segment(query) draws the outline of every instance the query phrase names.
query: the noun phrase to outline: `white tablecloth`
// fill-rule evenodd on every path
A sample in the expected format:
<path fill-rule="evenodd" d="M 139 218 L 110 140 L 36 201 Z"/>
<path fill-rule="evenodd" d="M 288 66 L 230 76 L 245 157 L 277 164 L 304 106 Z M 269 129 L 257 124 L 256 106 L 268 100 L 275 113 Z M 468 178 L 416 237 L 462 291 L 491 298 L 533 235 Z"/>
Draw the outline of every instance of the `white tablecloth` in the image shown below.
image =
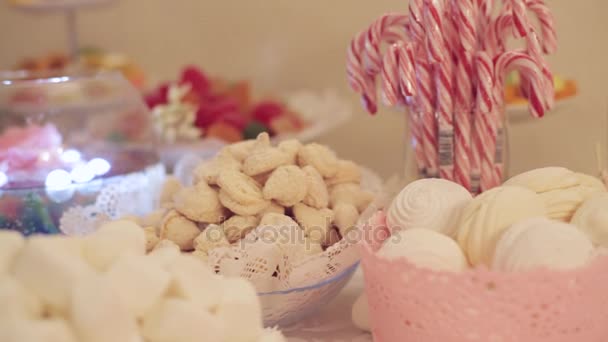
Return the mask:
<path fill-rule="evenodd" d="M 351 317 L 351 307 L 357 297 L 363 290 L 363 278 L 360 268 L 354 275 L 352 279 L 336 298 L 319 312 L 301 322 L 289 327 L 281 329 L 290 342 L 367 342 L 372 341 L 371 334 L 362 331 L 358 329 L 352 324 Z"/>

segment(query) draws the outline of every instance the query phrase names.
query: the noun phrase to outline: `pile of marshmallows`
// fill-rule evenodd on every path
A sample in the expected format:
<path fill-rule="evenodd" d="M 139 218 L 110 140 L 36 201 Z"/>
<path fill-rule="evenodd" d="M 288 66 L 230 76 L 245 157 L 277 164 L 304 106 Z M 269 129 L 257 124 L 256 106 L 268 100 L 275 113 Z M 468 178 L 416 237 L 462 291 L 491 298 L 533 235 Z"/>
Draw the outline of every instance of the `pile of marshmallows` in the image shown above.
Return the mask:
<path fill-rule="evenodd" d="M 559 167 L 547 167 L 526 172 L 512 178 L 500 186 L 473 198 L 466 189 L 455 183 L 439 179 L 425 179 L 414 182 L 403 189 L 393 201 L 387 213 L 387 223 L 392 234 L 378 252 L 379 256 L 389 258 L 405 258 L 420 267 L 446 271 L 461 271 L 471 266 L 485 265 L 497 271 L 511 272 L 531 270 L 536 268 L 569 269 L 583 266 L 593 258 L 602 247 L 608 247 L 608 195 L 604 184 L 596 178 Z"/>
<path fill-rule="evenodd" d="M 303 230 L 305 241 L 296 241 L 305 248 L 301 253 L 310 254 L 321 253 L 324 249 L 338 241 L 353 228 L 361 213 L 372 201 L 372 194 L 361 189 L 361 168 L 353 162 L 339 159 L 328 147 L 314 143 L 304 145 L 296 140 L 286 140 L 272 147 L 267 133 L 262 133 L 255 139 L 229 145 L 220 151 L 215 158 L 196 167 L 194 171 L 194 186 L 184 187 L 174 178 L 165 184 L 161 197 L 162 209 L 136 222 L 145 228 L 149 250 L 160 240 L 165 239 L 175 242 L 182 251 L 190 251 L 205 260 L 210 250 L 235 244 L 257 227 L 286 228 L 293 227 Z M 277 237 L 285 234 L 273 234 Z"/>
<path fill-rule="evenodd" d="M 151 254 L 145 255 L 145 238 L 143 230 L 132 222 L 124 220 L 104 224 L 96 233 L 84 238 L 57 236 L 33 236 L 26 240 L 17 232 L 0 231 L 0 331 L 0 342 L 111 342 L 192 342 L 207 341 L 230 342 L 273 342 L 286 341 L 279 331 L 263 329 L 260 303 L 253 287 L 246 280 L 224 278 L 215 274 L 198 258 L 181 253 L 178 247 L 170 241 L 162 241 Z"/>

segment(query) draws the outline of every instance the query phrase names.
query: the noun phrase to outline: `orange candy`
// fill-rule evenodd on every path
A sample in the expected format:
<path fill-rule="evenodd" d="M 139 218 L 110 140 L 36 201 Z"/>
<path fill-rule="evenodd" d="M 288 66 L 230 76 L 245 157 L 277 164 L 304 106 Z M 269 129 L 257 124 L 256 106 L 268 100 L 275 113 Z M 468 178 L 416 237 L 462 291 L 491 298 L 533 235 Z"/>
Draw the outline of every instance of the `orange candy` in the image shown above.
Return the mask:
<path fill-rule="evenodd" d="M 216 138 L 224 141 L 228 143 L 232 143 L 240 141 L 243 139 L 242 133 L 236 128 L 229 124 L 222 122 L 217 122 L 212 124 L 207 128 L 206 132 L 206 136 Z"/>

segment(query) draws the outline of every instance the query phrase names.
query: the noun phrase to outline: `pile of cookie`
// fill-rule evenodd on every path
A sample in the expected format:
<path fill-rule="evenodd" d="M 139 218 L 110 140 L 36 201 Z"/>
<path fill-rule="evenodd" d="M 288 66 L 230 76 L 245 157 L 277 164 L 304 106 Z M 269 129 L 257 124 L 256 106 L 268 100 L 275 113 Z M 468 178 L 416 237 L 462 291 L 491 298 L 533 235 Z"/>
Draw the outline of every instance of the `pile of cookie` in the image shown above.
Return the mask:
<path fill-rule="evenodd" d="M 213 159 L 197 166 L 194 171 L 192 186 L 182 186 L 178 180 L 171 178 L 165 184 L 161 198 L 161 209 L 138 222 L 145 229 L 148 240 L 148 249 L 152 249 L 159 240 L 170 240 L 179 246 L 182 251 L 190 251 L 204 259 L 212 249 L 236 244 L 254 229 L 262 227 L 276 233 L 280 229 L 291 229 L 290 233 L 301 233 L 303 240 L 292 239 L 284 234 L 265 234 L 279 244 L 298 244 L 306 255 L 319 253 L 340 240 L 354 227 L 361 213 L 373 199 L 373 195 L 361 188 L 361 171 L 359 166 L 351 161 L 338 159 L 333 151 L 327 147 L 316 143 L 303 144 L 296 140 L 286 140 L 273 147 L 267 133 L 262 133 L 255 139 L 228 145 Z"/>

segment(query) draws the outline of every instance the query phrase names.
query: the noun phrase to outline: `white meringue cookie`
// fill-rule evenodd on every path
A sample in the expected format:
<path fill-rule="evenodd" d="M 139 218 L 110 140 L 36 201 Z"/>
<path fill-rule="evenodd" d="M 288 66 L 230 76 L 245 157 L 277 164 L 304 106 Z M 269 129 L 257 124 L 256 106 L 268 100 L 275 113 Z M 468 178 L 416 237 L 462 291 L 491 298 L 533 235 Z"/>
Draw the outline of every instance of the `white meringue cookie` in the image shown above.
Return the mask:
<path fill-rule="evenodd" d="M 481 264 L 490 265 L 495 246 L 504 231 L 513 224 L 527 218 L 540 216 L 544 216 L 546 211 L 545 206 L 540 196 L 528 189 L 516 186 L 501 186 L 485 192 L 478 196 L 469 203 L 462 213 L 457 240 L 460 246 L 467 254 L 469 262 L 475 266 Z"/>
<path fill-rule="evenodd" d="M 585 201 L 578 209 L 572 218 L 571 223 L 586 233 L 593 243 L 597 246 L 604 247 L 608 247 L 608 193 L 600 193 Z"/>
<path fill-rule="evenodd" d="M 566 168 L 560 167 L 545 167 L 527 171 L 512 177 L 503 184 L 509 186 L 519 186 L 527 188 L 535 192 L 540 193 L 552 190 L 567 188 L 580 184 L 580 181 L 576 173 Z"/>
<path fill-rule="evenodd" d="M 419 267 L 428 268 L 439 271 L 441 270 L 458 272 L 467 268 L 467 262 L 464 254 L 456 242 L 450 238 L 442 234 L 432 230 L 416 228 L 418 229 L 409 229 L 398 232 L 390 237 L 384 244 L 377 253 L 378 256 L 389 259 L 405 258 L 412 263 Z"/>
<path fill-rule="evenodd" d="M 402 190 L 394 199 L 387 213 L 387 224 L 393 233 L 402 229 L 409 229 L 420 228 L 433 230 L 451 236 L 456 236 L 457 224 L 462 210 L 473 198 L 465 188 L 455 183 L 441 179 L 421 179 L 411 183 Z"/>
<path fill-rule="evenodd" d="M 604 184 L 597 178 L 560 167 L 547 167 L 533 170 L 523 173 L 512 178 L 505 182 L 505 185 L 512 185 L 525 187 L 541 195 L 547 209 L 547 217 L 554 219 L 569 222 L 573 214 L 577 210 L 581 203 L 595 193 L 606 191 Z"/>
<path fill-rule="evenodd" d="M 492 267 L 496 270 L 513 272 L 530 270 L 544 267 L 552 269 L 570 269 L 585 265 L 594 254 L 594 249 L 590 240 L 579 230 L 573 225 L 545 218 L 532 218 L 513 225 L 504 233 L 498 243 L 494 254 Z"/>

